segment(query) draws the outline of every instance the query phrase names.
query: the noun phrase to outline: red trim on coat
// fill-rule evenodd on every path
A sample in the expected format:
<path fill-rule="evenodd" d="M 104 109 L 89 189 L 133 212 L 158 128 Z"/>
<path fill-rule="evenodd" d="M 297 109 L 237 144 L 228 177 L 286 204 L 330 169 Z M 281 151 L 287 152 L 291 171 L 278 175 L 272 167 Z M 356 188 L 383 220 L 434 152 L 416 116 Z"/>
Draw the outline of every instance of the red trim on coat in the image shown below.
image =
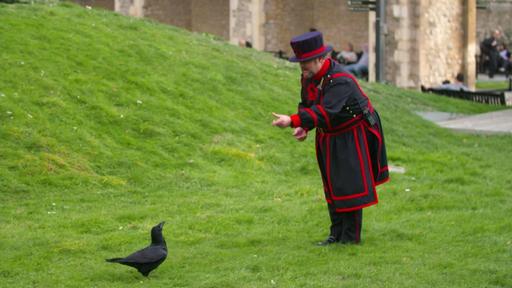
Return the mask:
<path fill-rule="evenodd" d="M 294 114 L 290 116 L 291 120 L 291 127 L 300 127 L 302 123 L 301 124 L 301 120 L 299 116 L 300 115 Z"/>
<path fill-rule="evenodd" d="M 369 131 L 375 135 L 378 139 L 379 143 L 378 154 L 376 154 L 380 156 L 382 149 L 382 142 L 383 144 L 382 138 L 380 132 L 372 127 L 366 122 L 364 122 Z M 381 169 L 380 163 L 380 159 L 377 159 L 377 161 L 379 169 L 379 173 L 383 172 L 388 170 L 388 166 L 382 167 Z"/>
<path fill-rule="evenodd" d="M 326 162 L 326 169 L 328 186 L 331 197 L 334 200 L 345 200 L 362 197 L 369 194 L 366 178 L 364 171 L 364 163 L 362 159 L 361 150 L 359 142 L 357 132 L 357 128 L 359 125 L 352 128 L 353 132 L 355 135 L 356 149 L 358 153 L 362 178 L 364 185 L 364 191 L 360 193 L 355 194 L 346 196 L 341 196 L 339 197 L 334 195 L 332 186 L 332 182 L 330 176 L 330 153 L 329 141 L 326 141 L 326 151 L 327 149 L 326 157 L 327 161 Z M 323 134 L 329 139 L 331 135 Z"/>
<path fill-rule="evenodd" d="M 330 69 L 331 63 L 329 58 L 326 58 L 321 68 L 312 78 L 315 80 L 320 80 L 327 72 Z"/>
<path fill-rule="evenodd" d="M 318 118 L 317 116 L 311 108 L 304 108 L 304 112 L 305 111 L 313 118 L 314 126 L 317 127 L 318 125 Z"/>
<path fill-rule="evenodd" d="M 368 147 L 368 143 L 365 129 L 362 127 L 361 127 L 364 143 L 365 148 L 367 156 L 369 169 L 370 170 L 372 187 L 374 187 L 373 188 L 375 192 L 374 174 L 372 165 L 371 156 Z"/>
<path fill-rule="evenodd" d="M 363 138 L 365 142 L 365 146 L 368 159 L 368 164 L 370 169 L 371 175 L 371 180 L 373 193 L 376 200 L 378 200 L 378 196 L 377 194 L 375 182 L 374 183 L 373 171 L 370 154 L 369 152 L 368 145 L 366 137 L 366 132 L 362 125 L 361 130 L 362 128 Z"/>
<path fill-rule="evenodd" d="M 368 194 L 368 184 L 366 179 L 366 175 L 364 167 L 364 163 L 361 151 L 361 146 L 359 140 L 359 136 L 357 133 L 357 128 L 360 126 L 355 126 L 353 132 L 355 139 L 356 149 L 357 151 L 360 164 L 360 170 L 362 175 L 364 186 L 364 195 Z M 363 136 L 364 134 L 364 129 L 363 131 Z"/>
<path fill-rule="evenodd" d="M 330 121 L 327 113 L 324 108 L 320 105 L 316 105 L 319 110 L 322 114 L 325 119 L 326 124 L 329 130 L 331 130 L 332 129 Z"/>
<path fill-rule="evenodd" d="M 329 137 L 327 134 L 326 139 L 327 137 L 326 146 L 326 152 L 324 156 L 325 156 L 326 161 L 325 165 L 326 171 L 326 178 L 327 183 L 328 191 L 331 196 L 331 199 L 334 199 L 332 191 L 332 185 L 330 179 L 330 152 L 329 141 Z M 322 138 L 324 137 L 323 133 L 322 135 L 321 133 Z"/>
<path fill-rule="evenodd" d="M 310 83 L 307 87 L 308 96 L 308 100 L 313 101 L 315 101 L 317 97 L 318 93 L 318 88 L 313 84 L 315 83 Z"/>
<path fill-rule="evenodd" d="M 337 212 L 349 212 L 357 210 L 370 206 L 374 205 L 378 203 L 378 200 L 365 204 L 356 207 L 344 208 L 338 208 L 334 210 Z"/>
<path fill-rule="evenodd" d="M 390 179 L 390 177 L 386 177 L 386 178 L 380 181 L 375 182 L 376 187 L 377 186 L 385 183 L 389 181 Z"/>
<path fill-rule="evenodd" d="M 346 122 L 346 126 L 344 122 L 344 124 L 340 125 L 329 131 L 325 131 L 321 133 L 327 134 L 331 136 L 336 136 L 344 133 L 354 128 L 355 126 L 360 124 L 361 123 L 357 123 L 352 126 L 349 126 L 354 122 L 358 120 L 361 120 L 362 116 L 363 115 L 360 115 Z"/>
<path fill-rule="evenodd" d="M 368 107 L 370 112 L 372 112 L 374 111 L 373 106 L 372 106 L 368 96 L 366 95 L 360 86 L 357 80 L 352 74 L 346 73 L 342 72 L 344 73 L 336 73 L 330 76 L 328 79 L 329 80 L 340 77 L 347 77 L 353 80 L 353 81 L 356 85 L 363 96 L 368 99 Z"/>
<path fill-rule="evenodd" d="M 321 133 L 317 133 L 316 135 L 315 148 L 316 152 L 317 162 L 319 162 L 318 157 L 320 149 L 321 149 L 320 145 L 322 144 L 323 135 Z M 324 189 L 324 193 L 326 197 L 326 201 L 331 204 L 332 204 L 332 200 L 328 198 L 327 199 L 328 191 L 327 184 L 322 174 L 323 173 L 320 173 Z M 320 167 L 321 166 L 320 163 L 318 163 L 319 167 L 319 170 L 321 170 Z"/>

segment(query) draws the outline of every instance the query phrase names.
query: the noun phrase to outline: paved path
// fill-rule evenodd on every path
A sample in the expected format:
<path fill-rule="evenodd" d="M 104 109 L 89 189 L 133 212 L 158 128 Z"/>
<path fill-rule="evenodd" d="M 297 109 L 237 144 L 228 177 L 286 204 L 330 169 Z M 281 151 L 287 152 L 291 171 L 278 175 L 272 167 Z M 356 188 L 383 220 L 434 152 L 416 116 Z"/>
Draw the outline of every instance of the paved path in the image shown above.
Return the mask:
<path fill-rule="evenodd" d="M 512 133 L 512 109 L 503 110 L 487 113 L 468 116 L 459 114 L 442 112 L 415 112 L 425 119 L 434 122 L 442 127 L 462 131 L 476 133 Z M 487 75 L 479 74 L 478 76 L 478 80 L 489 81 L 508 81 L 503 75 L 496 75 L 493 79 L 489 79 Z"/>
<path fill-rule="evenodd" d="M 442 127 L 468 132 L 481 133 L 512 133 L 512 109 L 505 110 L 487 113 L 455 118 L 455 119 L 436 121 L 435 122 Z"/>
<path fill-rule="evenodd" d="M 504 74 L 496 74 L 493 78 L 489 78 L 487 74 L 478 74 L 477 80 L 479 81 L 494 82 L 503 82 L 508 81 Z"/>

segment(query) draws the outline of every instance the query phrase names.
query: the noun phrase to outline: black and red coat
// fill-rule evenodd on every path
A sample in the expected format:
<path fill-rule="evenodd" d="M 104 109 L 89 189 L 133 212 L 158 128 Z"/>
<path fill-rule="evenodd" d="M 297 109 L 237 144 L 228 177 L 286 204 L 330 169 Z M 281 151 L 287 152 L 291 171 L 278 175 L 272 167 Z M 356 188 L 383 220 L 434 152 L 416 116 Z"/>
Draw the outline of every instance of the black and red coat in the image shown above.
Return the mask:
<path fill-rule="evenodd" d="M 317 158 L 323 182 L 325 195 L 327 202 L 335 207 L 337 212 L 348 212 L 377 204 L 378 198 L 376 191 L 376 186 L 389 180 L 385 144 L 379 116 L 353 76 L 344 70 L 341 65 L 327 59 L 319 72 L 311 79 L 302 78 L 301 100 L 298 113 L 291 116 L 292 122 L 292 127 L 301 127 L 308 131 L 316 128 L 316 148 Z"/>

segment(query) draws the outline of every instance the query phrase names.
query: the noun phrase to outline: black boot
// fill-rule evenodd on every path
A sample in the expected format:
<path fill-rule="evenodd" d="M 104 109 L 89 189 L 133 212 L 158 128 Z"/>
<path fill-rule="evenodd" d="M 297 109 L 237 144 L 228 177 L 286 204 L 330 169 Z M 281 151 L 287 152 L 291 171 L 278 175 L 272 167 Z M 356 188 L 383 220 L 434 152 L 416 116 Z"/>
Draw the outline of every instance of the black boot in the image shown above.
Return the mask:
<path fill-rule="evenodd" d="M 322 241 L 317 243 L 317 246 L 326 246 L 337 243 L 338 242 L 335 237 L 330 235 L 326 240 Z"/>

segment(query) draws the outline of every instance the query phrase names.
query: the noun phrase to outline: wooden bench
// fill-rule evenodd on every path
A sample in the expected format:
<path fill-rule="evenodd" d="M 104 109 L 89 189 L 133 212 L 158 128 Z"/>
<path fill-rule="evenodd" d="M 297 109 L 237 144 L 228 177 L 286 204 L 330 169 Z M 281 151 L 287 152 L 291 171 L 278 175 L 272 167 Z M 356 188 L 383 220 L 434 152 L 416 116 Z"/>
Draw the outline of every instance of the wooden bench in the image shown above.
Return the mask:
<path fill-rule="evenodd" d="M 433 93 L 450 97 L 482 103 L 493 105 L 507 105 L 506 96 L 506 92 L 512 91 L 512 78 L 509 83 L 509 89 L 503 90 L 497 90 L 475 91 L 467 91 L 459 90 L 461 91 L 444 89 L 432 88 L 428 88 L 421 86 L 421 92 Z"/>

